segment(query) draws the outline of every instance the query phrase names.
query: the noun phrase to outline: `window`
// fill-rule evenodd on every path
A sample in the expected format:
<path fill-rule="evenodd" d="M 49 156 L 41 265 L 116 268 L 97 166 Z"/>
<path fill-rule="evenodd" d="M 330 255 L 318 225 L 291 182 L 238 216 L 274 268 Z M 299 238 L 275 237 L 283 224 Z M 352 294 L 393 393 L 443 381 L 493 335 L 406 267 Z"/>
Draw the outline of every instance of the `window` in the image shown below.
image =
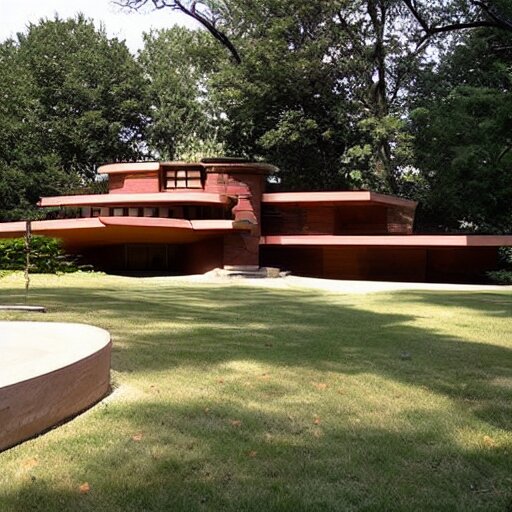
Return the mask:
<path fill-rule="evenodd" d="M 143 210 L 143 216 L 146 217 L 158 217 L 158 208 L 154 207 L 145 207 Z"/>
<path fill-rule="evenodd" d="M 199 189 L 203 188 L 202 181 L 202 176 L 201 169 L 193 168 L 187 169 L 169 169 L 165 171 L 165 189 Z"/>
<path fill-rule="evenodd" d="M 95 207 L 91 208 L 91 217 L 97 217 L 101 216 L 101 208 L 93 208 Z"/>

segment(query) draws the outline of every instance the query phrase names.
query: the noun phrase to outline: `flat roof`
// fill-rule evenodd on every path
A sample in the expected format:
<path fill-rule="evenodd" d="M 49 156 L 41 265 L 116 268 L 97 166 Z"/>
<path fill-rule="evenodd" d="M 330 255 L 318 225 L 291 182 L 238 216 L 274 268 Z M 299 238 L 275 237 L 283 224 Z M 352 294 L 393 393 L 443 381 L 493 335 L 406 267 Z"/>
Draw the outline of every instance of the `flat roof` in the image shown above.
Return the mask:
<path fill-rule="evenodd" d="M 233 220 L 200 219 L 194 220 L 147 217 L 137 217 L 121 216 L 119 217 L 99 217 L 100 222 L 106 226 L 140 227 L 153 228 L 163 228 L 186 229 L 197 231 L 228 231 L 244 229 L 250 229 L 250 226 L 235 227 Z"/>
<path fill-rule="evenodd" d="M 131 243 L 142 243 L 146 244 L 157 243 L 171 244 L 192 243 L 207 238 L 218 236 L 224 233 L 233 233 L 250 229 L 251 225 L 237 224 L 232 220 L 201 220 L 172 219 L 145 217 L 96 217 L 94 218 L 62 219 L 39 221 L 32 222 L 32 234 L 37 235 L 45 235 L 61 239 L 67 248 L 74 248 Z M 13 222 L 11 223 L 0 223 L 0 237 L 4 238 L 24 236 L 25 231 L 25 222 Z"/>
<path fill-rule="evenodd" d="M 58 219 L 51 220 L 31 221 L 31 229 L 32 233 L 36 234 L 40 231 L 49 229 L 54 230 L 71 230 L 88 229 L 100 227 L 104 227 L 103 223 L 99 220 L 99 217 L 92 217 L 90 218 Z M 14 222 L 10 222 L 0 223 L 0 237 L 7 235 L 11 235 L 16 236 L 24 234 L 26 229 L 26 221 L 16 221 Z"/>
<path fill-rule="evenodd" d="M 213 161 L 195 162 L 173 161 L 168 162 L 164 161 L 160 162 L 156 161 L 150 162 L 137 162 L 106 164 L 98 168 L 98 174 L 146 173 L 159 171 L 161 167 L 173 167 L 180 168 L 187 167 L 198 168 L 203 168 L 208 172 L 221 172 L 238 173 L 250 171 L 255 174 L 267 174 L 275 172 L 279 169 L 276 166 L 265 163 L 245 161 L 211 160 Z"/>
<path fill-rule="evenodd" d="M 340 192 L 295 192 L 267 193 L 263 194 L 262 202 L 266 204 L 284 204 L 323 203 L 366 202 L 377 203 L 396 206 L 403 206 L 413 208 L 417 207 L 417 202 L 393 196 L 366 191 L 342 191 Z"/>
<path fill-rule="evenodd" d="M 422 247 L 491 247 L 512 246 L 512 235 L 412 235 L 272 235 L 261 237 L 260 245 L 303 246 L 355 246 Z"/>
<path fill-rule="evenodd" d="M 170 192 L 148 193 L 134 193 L 130 194 L 118 193 L 87 195 L 57 196 L 40 198 L 39 206 L 44 207 L 77 206 L 95 206 L 120 205 L 167 204 L 171 203 L 176 204 L 214 204 L 223 205 L 229 203 L 229 198 L 225 195 L 203 192 L 175 191 Z"/>
<path fill-rule="evenodd" d="M 132 163 L 120 163 L 108 164 L 98 167 L 98 173 L 101 174 L 127 173 L 130 172 L 148 172 L 152 171 L 154 172 L 160 169 L 160 162 L 134 162 Z"/>

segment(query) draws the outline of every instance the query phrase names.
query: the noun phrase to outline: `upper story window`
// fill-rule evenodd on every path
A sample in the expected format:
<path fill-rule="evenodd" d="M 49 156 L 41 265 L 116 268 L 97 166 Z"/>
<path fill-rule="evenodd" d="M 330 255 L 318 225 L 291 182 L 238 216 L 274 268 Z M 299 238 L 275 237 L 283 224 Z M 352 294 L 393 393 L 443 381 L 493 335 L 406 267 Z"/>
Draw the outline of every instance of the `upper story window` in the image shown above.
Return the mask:
<path fill-rule="evenodd" d="M 181 168 L 183 169 L 175 168 L 164 168 L 164 188 L 168 190 L 173 189 L 203 189 L 202 173 L 200 168 Z"/>

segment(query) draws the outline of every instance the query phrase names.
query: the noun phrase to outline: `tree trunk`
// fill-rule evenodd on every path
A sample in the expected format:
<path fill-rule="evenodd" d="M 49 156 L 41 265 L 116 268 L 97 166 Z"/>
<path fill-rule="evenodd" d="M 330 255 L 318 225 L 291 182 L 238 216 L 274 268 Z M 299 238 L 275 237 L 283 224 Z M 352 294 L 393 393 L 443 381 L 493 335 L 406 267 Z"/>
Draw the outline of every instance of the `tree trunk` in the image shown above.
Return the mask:
<path fill-rule="evenodd" d="M 386 74 L 386 61 L 385 32 L 387 9 L 385 0 L 367 0 L 367 9 L 372 23 L 375 36 L 375 41 L 372 54 L 373 65 L 372 84 L 370 89 L 369 100 L 373 115 L 378 121 L 382 121 L 385 117 L 389 115 L 389 107 Z M 391 145 L 388 137 L 385 136 L 376 142 L 375 152 L 376 162 L 376 167 L 375 172 L 382 182 L 383 191 L 387 192 L 396 193 L 396 185 L 395 174 L 391 154 Z M 373 81 L 376 75 L 377 82 Z"/>

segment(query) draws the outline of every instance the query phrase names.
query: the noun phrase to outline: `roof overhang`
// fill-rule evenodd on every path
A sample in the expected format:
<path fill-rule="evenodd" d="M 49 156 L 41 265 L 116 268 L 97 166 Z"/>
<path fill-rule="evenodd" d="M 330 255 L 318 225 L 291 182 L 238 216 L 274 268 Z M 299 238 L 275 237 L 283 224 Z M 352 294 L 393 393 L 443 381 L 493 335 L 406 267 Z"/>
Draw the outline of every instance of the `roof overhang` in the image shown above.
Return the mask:
<path fill-rule="evenodd" d="M 98 168 L 98 174 L 107 174 L 130 173 L 144 173 L 158 171 L 160 168 L 160 162 L 135 162 L 133 163 L 120 163 L 103 165 Z"/>
<path fill-rule="evenodd" d="M 499 236 L 489 235 L 359 235 L 353 236 L 337 235 L 274 235 L 261 237 L 260 245 L 295 246 L 354 246 L 385 247 L 493 247 L 512 246 L 512 235 Z"/>
<path fill-rule="evenodd" d="M 297 192 L 269 193 L 263 194 L 262 201 L 265 204 L 282 204 L 282 205 L 314 203 L 328 203 L 332 204 L 343 203 L 374 203 L 392 206 L 399 206 L 413 208 L 417 207 L 417 202 L 405 199 L 369 191 L 344 191 L 340 192 Z"/>
<path fill-rule="evenodd" d="M 89 218 L 36 221 L 31 222 L 31 230 L 34 235 L 42 235 L 61 239 L 65 247 L 74 251 L 93 246 L 133 243 L 149 244 L 153 243 L 164 244 L 180 244 L 191 243 L 205 239 L 232 233 L 238 233 L 250 230 L 253 226 L 236 224 L 231 220 L 195 220 L 136 217 L 98 217 Z M 10 238 L 19 237 L 25 234 L 26 223 L 22 222 L 0 223 L 0 238 Z"/>
<path fill-rule="evenodd" d="M 194 168 L 203 168 L 208 173 L 237 173 L 260 174 L 270 174 L 279 171 L 276 166 L 269 164 L 257 162 L 233 162 L 227 161 L 205 162 L 190 162 L 173 161 L 169 162 L 137 162 L 109 164 L 98 167 L 98 174 L 131 174 L 155 172 L 165 167 L 167 169 L 173 168 L 182 169 L 187 167 Z"/>
<path fill-rule="evenodd" d="M 155 193 L 139 193 L 129 194 L 119 193 L 88 195 L 42 197 L 38 205 L 42 207 L 83 206 L 134 206 L 175 204 L 198 205 L 204 204 L 209 205 L 225 205 L 229 203 L 230 199 L 225 195 L 203 192 L 176 191 Z"/>

